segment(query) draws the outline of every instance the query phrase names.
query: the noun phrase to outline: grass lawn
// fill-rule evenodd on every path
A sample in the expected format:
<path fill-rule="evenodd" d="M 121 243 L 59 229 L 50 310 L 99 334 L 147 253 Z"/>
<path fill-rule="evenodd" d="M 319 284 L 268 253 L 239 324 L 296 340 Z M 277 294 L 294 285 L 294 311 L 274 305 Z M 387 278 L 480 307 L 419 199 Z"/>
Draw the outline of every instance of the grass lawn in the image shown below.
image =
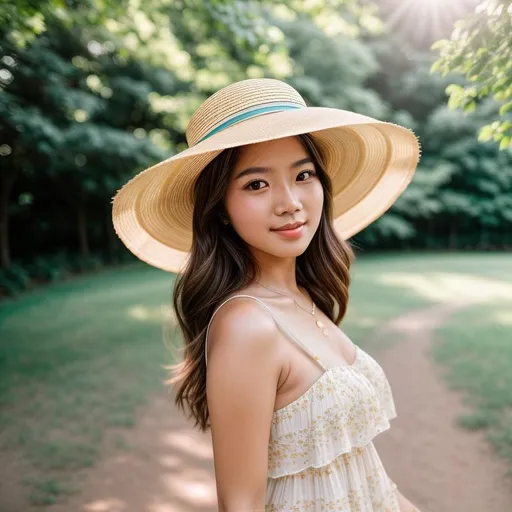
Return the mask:
<path fill-rule="evenodd" d="M 490 443 L 495 447 L 498 453 L 510 462 L 510 469 L 508 474 L 512 477 L 512 267 L 512 262 L 507 273 L 503 275 L 503 282 L 509 284 L 509 294 L 499 299 L 492 299 L 483 305 L 477 305 L 453 315 L 445 325 L 441 327 L 437 333 L 438 342 L 433 348 L 433 356 L 438 363 L 446 367 L 446 378 L 449 386 L 463 391 L 463 395 L 473 412 L 458 419 L 462 427 L 475 430 L 482 429 Z"/>
<path fill-rule="evenodd" d="M 21 451 L 34 471 L 26 479 L 27 491 L 33 504 L 46 504 L 73 490 L 71 475 L 78 469 L 92 465 L 104 449 L 108 432 L 116 432 L 111 442 L 120 448 L 124 447 L 122 429 L 133 427 L 135 408 L 145 402 L 152 392 L 161 389 L 166 374 L 160 365 L 170 363 L 168 353 L 162 342 L 162 321 L 166 313 L 162 306 L 171 302 L 171 276 L 150 267 L 140 266 L 110 271 L 42 289 L 0 306 L 0 442 L 4 445 Z"/>
<path fill-rule="evenodd" d="M 145 403 L 152 394 L 162 389 L 162 382 L 167 375 L 160 365 L 171 363 L 171 355 L 162 340 L 162 323 L 169 320 L 172 276 L 142 264 L 75 279 L 35 291 L 0 305 L 0 448 L 23 455 L 30 472 L 24 479 L 28 496 L 33 504 L 52 503 L 76 488 L 78 470 L 93 465 L 106 448 L 129 449 L 123 438 L 123 430 L 133 426 L 137 407 Z M 409 310 L 433 303 L 451 300 L 468 293 L 511 294 L 512 285 L 504 281 L 504 275 L 512 276 L 511 256 L 478 254 L 418 255 L 391 254 L 383 256 L 361 256 L 354 267 L 350 306 L 341 327 L 358 343 L 364 344 L 364 340 L 380 323 Z M 509 381 L 505 376 L 512 374 L 512 354 L 506 346 L 506 336 L 511 337 L 505 321 L 502 331 L 485 329 L 486 360 L 481 363 L 466 358 L 478 375 L 490 375 L 482 381 L 482 386 L 491 386 L 489 379 L 494 378 L 502 397 L 492 410 L 506 408 L 510 425 L 512 392 L 508 394 L 508 410 L 505 406 Z M 441 356 L 458 373 L 463 336 L 467 331 L 467 319 L 463 318 L 449 327 L 439 348 L 454 357 Z M 493 302 L 479 320 L 491 322 L 492 318 L 507 318 L 503 304 Z M 474 388 L 478 380 L 463 380 L 471 393 L 484 403 L 486 392 Z M 478 355 L 480 349 L 475 336 L 472 342 Z M 509 429 L 507 438 L 510 448 L 512 433 Z M 491 355 L 493 364 L 486 368 Z M 477 323 L 479 315 L 470 317 Z"/>
<path fill-rule="evenodd" d="M 353 282 L 347 315 L 341 326 L 355 341 L 364 343 L 365 339 L 375 327 L 387 320 L 410 310 L 431 304 L 456 301 L 463 297 L 473 296 L 480 297 L 485 293 L 491 296 L 497 292 L 510 293 L 510 288 L 500 290 L 506 274 L 512 280 L 512 255 L 504 254 L 471 253 L 429 254 L 403 254 L 393 254 L 360 256 L 353 267 Z M 392 340 L 383 340 L 387 344 Z"/>

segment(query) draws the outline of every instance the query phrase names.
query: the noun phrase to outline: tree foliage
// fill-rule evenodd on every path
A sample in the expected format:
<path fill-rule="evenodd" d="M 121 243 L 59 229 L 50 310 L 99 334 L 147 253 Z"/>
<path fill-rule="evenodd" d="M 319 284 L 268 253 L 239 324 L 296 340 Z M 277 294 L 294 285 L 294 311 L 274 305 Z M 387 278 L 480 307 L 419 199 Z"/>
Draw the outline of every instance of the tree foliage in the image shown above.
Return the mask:
<path fill-rule="evenodd" d="M 7 275 L 0 274 L 0 287 L 12 286 L 13 272 L 21 284 L 31 281 L 27 274 L 47 279 L 61 274 L 57 268 L 93 267 L 100 260 L 114 262 L 128 254 L 112 232 L 111 199 L 118 188 L 138 171 L 185 148 L 185 128 L 190 115 L 209 94 L 234 81 L 250 77 L 277 77 L 293 85 L 310 105 L 343 108 L 414 128 L 423 147 L 423 156 L 413 181 L 389 212 L 358 235 L 355 243 L 366 248 L 429 247 L 506 247 L 512 245 L 511 151 L 498 152 L 492 143 L 475 142 L 479 127 L 493 122 L 500 107 L 492 98 L 479 100 L 479 107 L 471 117 L 446 107 L 445 90 L 452 78 L 430 73 L 433 57 L 409 47 L 395 34 L 385 33 L 369 2 L 338 0 L 332 2 L 272 1 L 127 0 L 114 3 L 104 0 L 81 2 L 53 0 L 17 0 L 16 8 L 5 11 L 0 33 L 1 62 L 0 77 L 0 256 Z M 74 263 L 74 253 L 80 255 L 81 263 Z"/>
<path fill-rule="evenodd" d="M 454 108 L 461 108 L 467 113 L 474 112 L 481 101 L 488 97 L 492 97 L 500 104 L 499 115 L 493 122 L 485 125 L 480 131 L 479 139 L 485 141 L 493 139 L 500 142 L 500 148 L 504 149 L 512 146 L 512 0 L 486 0 L 479 5 L 474 13 L 457 22 L 450 40 L 441 40 L 434 44 L 432 48 L 440 51 L 440 57 L 433 65 L 431 69 L 445 75 L 452 73 L 458 73 L 465 76 L 467 83 L 454 83 L 448 86 L 446 91 L 449 95 L 449 107 Z"/>

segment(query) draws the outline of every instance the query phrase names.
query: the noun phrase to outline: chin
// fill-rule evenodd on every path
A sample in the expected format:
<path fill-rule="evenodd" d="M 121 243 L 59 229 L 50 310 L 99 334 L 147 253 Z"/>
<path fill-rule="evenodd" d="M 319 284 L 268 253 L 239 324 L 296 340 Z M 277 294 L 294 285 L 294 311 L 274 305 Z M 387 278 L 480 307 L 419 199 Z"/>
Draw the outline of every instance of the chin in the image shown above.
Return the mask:
<path fill-rule="evenodd" d="M 294 243 L 289 243 L 283 247 L 284 244 L 279 245 L 275 243 L 268 247 L 259 249 L 275 257 L 282 258 L 294 258 L 299 256 L 303 254 L 309 246 L 309 242 L 304 244 L 304 241 L 298 241 Z"/>

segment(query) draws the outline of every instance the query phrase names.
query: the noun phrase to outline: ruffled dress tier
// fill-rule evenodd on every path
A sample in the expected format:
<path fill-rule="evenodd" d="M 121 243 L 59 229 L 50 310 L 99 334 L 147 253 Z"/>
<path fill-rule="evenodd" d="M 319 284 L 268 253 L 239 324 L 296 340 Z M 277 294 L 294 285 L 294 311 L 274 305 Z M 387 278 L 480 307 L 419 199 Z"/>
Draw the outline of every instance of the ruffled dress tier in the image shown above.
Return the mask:
<path fill-rule="evenodd" d="M 326 511 L 349 512 L 400 512 L 396 494 L 397 486 L 388 476 L 372 441 L 380 433 L 390 428 L 390 420 L 397 416 L 390 386 L 382 368 L 369 354 L 356 346 L 356 358 L 353 364 L 327 369 L 306 393 L 290 404 L 274 412 L 269 443 L 269 464 L 266 507 L 267 512 L 315 512 Z"/>

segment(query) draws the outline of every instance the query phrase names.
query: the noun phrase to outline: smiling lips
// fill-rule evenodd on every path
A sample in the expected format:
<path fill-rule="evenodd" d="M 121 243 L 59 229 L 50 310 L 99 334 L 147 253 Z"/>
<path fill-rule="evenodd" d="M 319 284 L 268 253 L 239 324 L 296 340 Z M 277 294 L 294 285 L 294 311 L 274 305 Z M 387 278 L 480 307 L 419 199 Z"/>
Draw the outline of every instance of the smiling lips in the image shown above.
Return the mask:
<path fill-rule="evenodd" d="M 278 228 L 273 229 L 271 230 L 275 231 L 292 230 L 303 225 L 305 223 L 298 221 L 300 222 L 288 223 Z"/>
<path fill-rule="evenodd" d="M 289 223 L 275 229 L 270 230 L 273 231 L 286 238 L 290 239 L 294 239 L 300 237 L 302 233 L 305 222 L 296 222 L 294 223 Z"/>

